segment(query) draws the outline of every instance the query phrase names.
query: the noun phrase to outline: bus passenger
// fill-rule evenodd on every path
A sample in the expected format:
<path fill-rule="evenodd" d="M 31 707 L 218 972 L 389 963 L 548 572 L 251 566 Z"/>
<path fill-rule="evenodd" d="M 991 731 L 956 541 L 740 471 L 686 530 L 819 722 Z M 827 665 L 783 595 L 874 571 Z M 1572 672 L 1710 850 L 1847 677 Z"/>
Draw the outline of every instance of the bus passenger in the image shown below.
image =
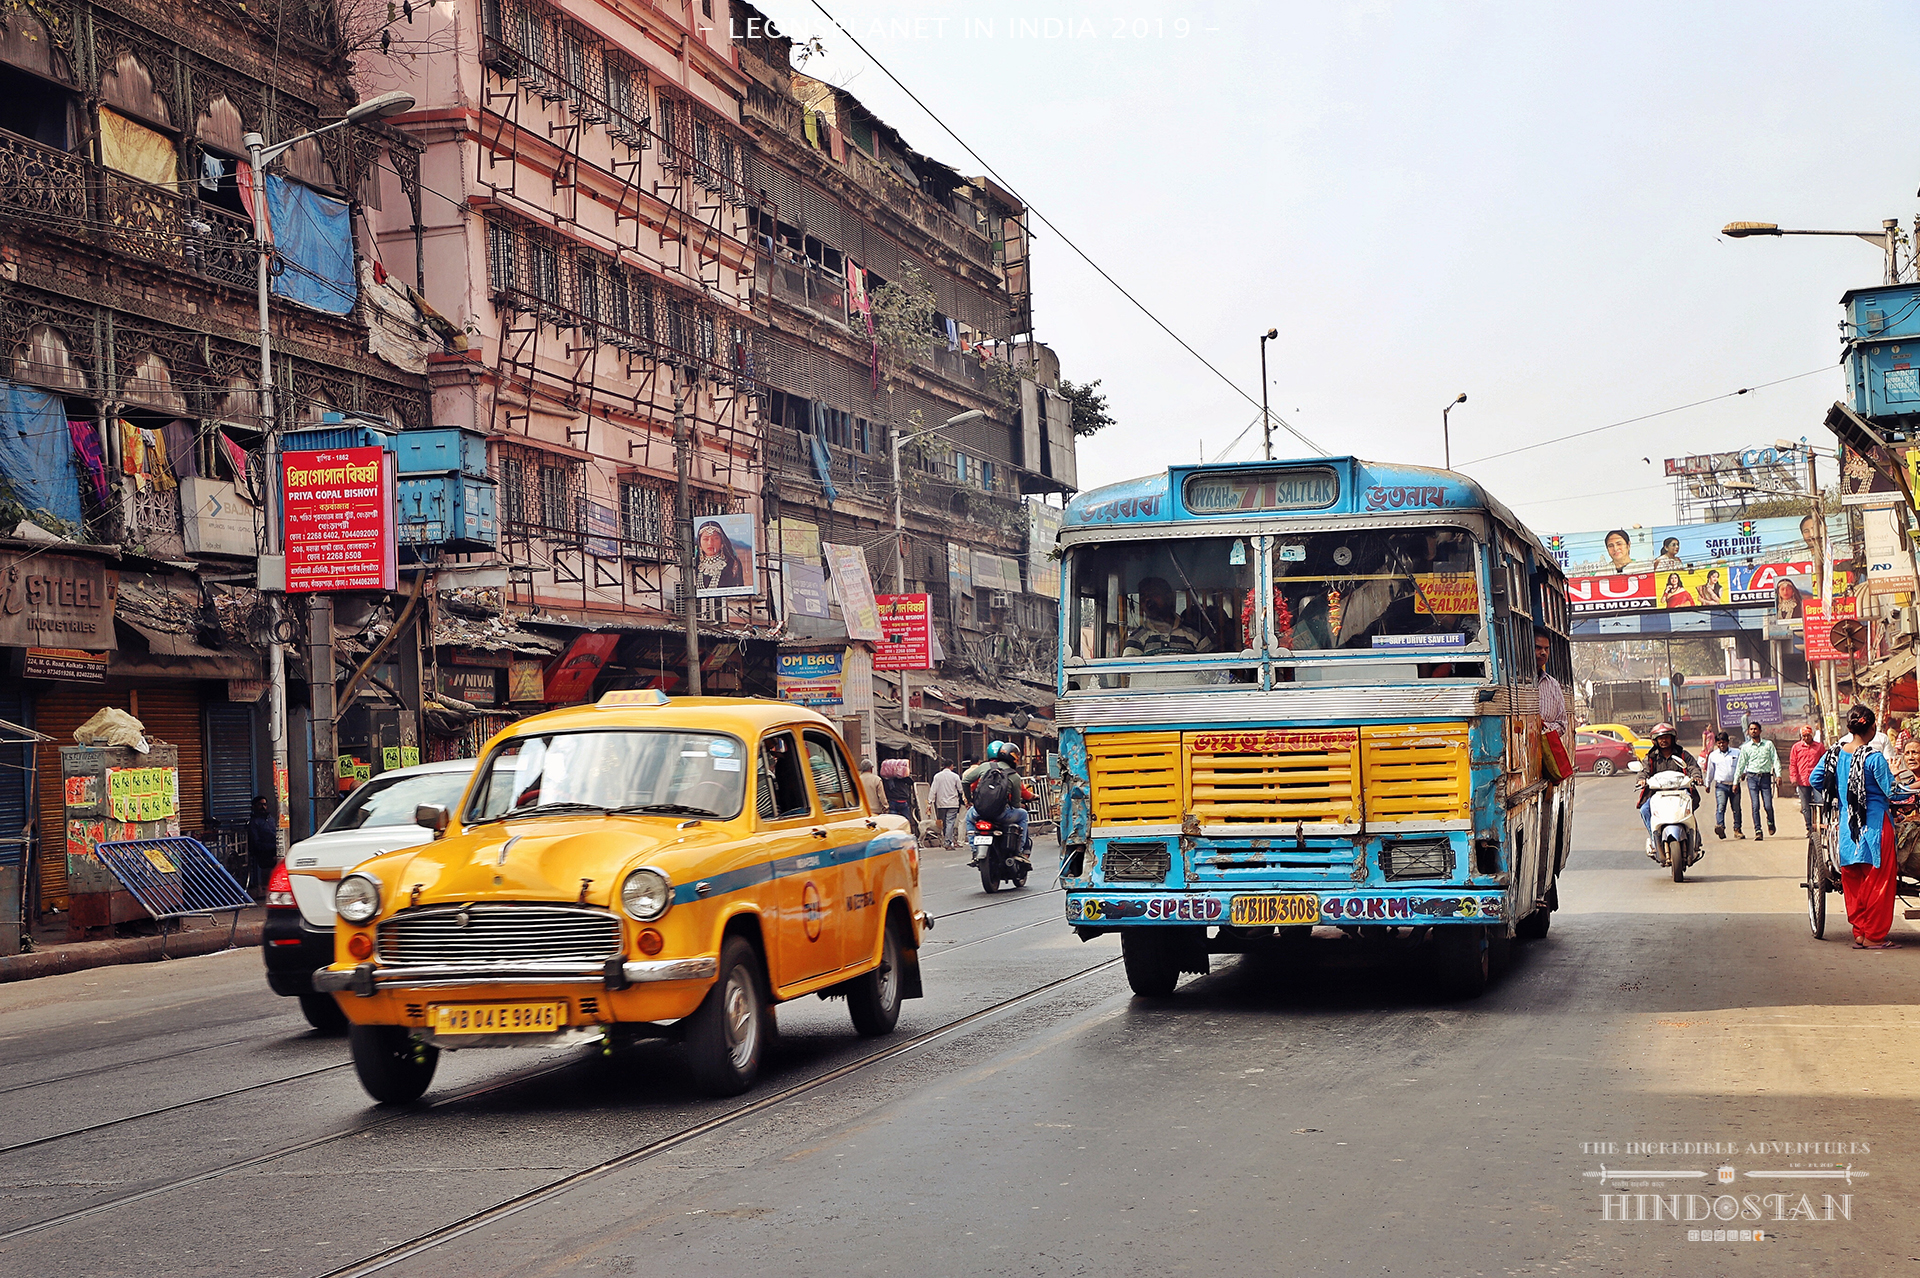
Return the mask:
<path fill-rule="evenodd" d="M 1197 633 L 1180 622 L 1174 611 L 1174 593 L 1169 583 L 1161 577 L 1146 577 L 1139 582 L 1138 592 L 1141 623 L 1128 633 L 1122 656 L 1182 656 L 1211 651 L 1211 646 Z"/>

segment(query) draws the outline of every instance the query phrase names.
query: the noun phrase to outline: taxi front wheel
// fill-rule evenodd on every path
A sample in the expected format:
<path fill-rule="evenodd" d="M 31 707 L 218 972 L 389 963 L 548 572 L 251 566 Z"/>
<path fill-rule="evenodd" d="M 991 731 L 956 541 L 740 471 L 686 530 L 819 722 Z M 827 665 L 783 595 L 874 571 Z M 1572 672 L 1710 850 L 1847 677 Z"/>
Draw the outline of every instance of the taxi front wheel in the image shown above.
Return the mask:
<path fill-rule="evenodd" d="M 702 1091 L 713 1096 L 733 1096 L 748 1090 L 758 1078 L 766 1037 L 767 1004 L 760 978 L 758 956 L 753 946 L 741 936 L 729 936 L 722 947 L 717 981 L 686 1024 L 684 1039 L 694 1083 Z"/>
<path fill-rule="evenodd" d="M 436 1069 L 440 1049 L 413 1041 L 405 1027 L 355 1024 L 349 1027 L 349 1041 L 356 1072 L 364 1088 L 373 1099 L 382 1104 L 406 1104 L 418 1099 L 429 1086 Z"/>
<path fill-rule="evenodd" d="M 861 1036 L 875 1037 L 891 1033 L 896 1026 L 901 1006 L 900 947 L 896 928 L 890 921 L 884 929 L 880 966 L 848 983 L 847 1002 L 854 1027 Z"/>

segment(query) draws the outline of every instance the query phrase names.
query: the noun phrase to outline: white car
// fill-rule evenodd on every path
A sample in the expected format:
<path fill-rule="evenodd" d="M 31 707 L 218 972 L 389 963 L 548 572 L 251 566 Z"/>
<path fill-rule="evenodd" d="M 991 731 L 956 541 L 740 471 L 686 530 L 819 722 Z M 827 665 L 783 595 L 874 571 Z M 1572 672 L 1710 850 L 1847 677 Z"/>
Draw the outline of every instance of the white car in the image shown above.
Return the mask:
<path fill-rule="evenodd" d="M 315 993 L 310 982 L 313 972 L 334 962 L 335 914 L 333 900 L 335 885 L 345 872 L 380 854 L 430 841 L 434 833 L 414 822 L 416 807 L 426 803 L 456 809 L 477 762 L 465 759 L 396 769 L 378 774 L 352 792 L 314 835 L 293 845 L 269 880 L 262 945 L 269 986 L 275 993 L 298 998 L 307 1020 L 325 1033 L 343 1033 L 347 1022 L 332 995 Z"/>

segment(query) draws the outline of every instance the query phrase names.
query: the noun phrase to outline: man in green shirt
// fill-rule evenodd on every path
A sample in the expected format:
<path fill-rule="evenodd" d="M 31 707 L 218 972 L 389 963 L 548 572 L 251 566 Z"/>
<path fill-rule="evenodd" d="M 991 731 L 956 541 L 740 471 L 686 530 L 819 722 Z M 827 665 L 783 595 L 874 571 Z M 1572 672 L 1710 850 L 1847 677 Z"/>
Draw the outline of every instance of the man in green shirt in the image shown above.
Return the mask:
<path fill-rule="evenodd" d="M 1762 726 L 1756 721 L 1748 724 L 1748 739 L 1741 746 L 1736 767 L 1735 783 L 1744 775 L 1750 796 L 1756 841 L 1761 840 L 1761 811 L 1764 804 L 1766 819 L 1766 833 L 1775 833 L 1773 789 L 1779 768 L 1779 758 L 1773 742 L 1762 737 Z"/>

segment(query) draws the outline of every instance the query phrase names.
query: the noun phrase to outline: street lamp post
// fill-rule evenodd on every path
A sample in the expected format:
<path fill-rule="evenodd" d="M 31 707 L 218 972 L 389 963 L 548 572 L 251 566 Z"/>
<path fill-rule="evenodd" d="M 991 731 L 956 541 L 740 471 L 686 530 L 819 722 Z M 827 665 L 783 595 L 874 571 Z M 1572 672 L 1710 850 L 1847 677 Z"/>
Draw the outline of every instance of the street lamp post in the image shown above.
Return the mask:
<path fill-rule="evenodd" d="M 1884 256 L 1884 284 L 1899 284 L 1900 269 L 1897 250 L 1899 239 L 1898 223 L 1896 219 L 1883 219 L 1882 230 L 1877 232 L 1789 229 L 1784 229 L 1774 224 L 1754 222 L 1732 222 L 1723 227 L 1721 233 L 1731 238 L 1772 237 L 1791 235 L 1840 236 L 1858 238 L 1882 248 Z"/>
<path fill-rule="evenodd" d="M 412 109 L 415 99 L 406 92 L 396 91 L 376 96 L 352 107 L 342 119 L 269 145 L 257 131 L 244 133 L 242 140 L 250 161 L 252 197 L 250 203 L 256 258 L 257 323 L 260 366 L 258 404 L 266 439 L 267 531 L 270 556 L 285 556 L 280 505 L 279 432 L 274 395 L 269 311 L 271 250 L 267 222 L 265 168 L 294 146 L 344 126 L 374 118 L 386 118 Z M 290 774 L 286 717 L 286 674 L 284 650 L 279 636 L 284 609 L 285 571 L 282 559 L 279 589 L 266 592 L 269 606 L 269 730 L 273 760 L 278 853 L 284 857 L 289 839 L 289 815 L 280 796 Z"/>
<path fill-rule="evenodd" d="M 1450 455 L 1450 429 L 1449 416 L 1451 408 L 1467 400 L 1467 394 L 1462 392 L 1443 409 L 1443 469 L 1451 470 Z"/>
<path fill-rule="evenodd" d="M 1271 328 L 1259 337 L 1259 344 L 1262 380 L 1262 398 L 1263 454 L 1265 460 L 1273 460 L 1270 412 L 1268 406 L 1268 385 L 1265 346 L 1268 341 L 1277 339 L 1277 328 Z"/>
<path fill-rule="evenodd" d="M 895 594 L 904 594 L 904 543 L 903 494 L 900 472 L 900 449 L 902 444 L 986 416 L 982 410 L 968 410 L 932 427 L 902 437 L 897 424 L 889 427 L 889 437 L 892 481 L 894 493 L 893 508 L 894 537 L 896 554 Z M 910 727 L 910 711 L 907 692 L 908 674 L 903 671 L 900 676 L 902 729 Z M 931 627 L 931 615 L 927 621 Z"/>

